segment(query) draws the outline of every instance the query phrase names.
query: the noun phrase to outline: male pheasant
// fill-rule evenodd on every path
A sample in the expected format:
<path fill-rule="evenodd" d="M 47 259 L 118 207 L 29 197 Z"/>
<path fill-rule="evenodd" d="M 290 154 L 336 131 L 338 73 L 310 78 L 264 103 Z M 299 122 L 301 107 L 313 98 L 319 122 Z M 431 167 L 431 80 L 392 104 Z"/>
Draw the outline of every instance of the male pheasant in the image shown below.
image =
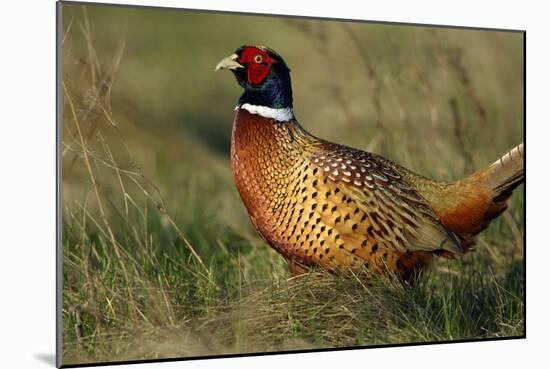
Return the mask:
<path fill-rule="evenodd" d="M 230 69 L 244 90 L 236 108 L 231 141 L 231 159 L 234 181 L 254 226 L 264 240 L 285 257 L 293 273 L 299 273 L 314 265 L 331 270 L 358 271 L 364 270 L 385 275 L 391 272 L 407 280 L 436 256 L 454 258 L 467 252 L 473 245 L 476 237 L 493 219 L 504 211 L 513 189 L 524 180 L 523 144 L 517 146 L 494 163 L 464 179 L 453 183 L 436 182 L 416 174 L 380 156 L 317 138 L 303 129 L 294 116 L 290 72 L 283 58 L 270 48 L 246 45 L 237 49 L 235 53 L 219 62 L 215 69 Z"/>

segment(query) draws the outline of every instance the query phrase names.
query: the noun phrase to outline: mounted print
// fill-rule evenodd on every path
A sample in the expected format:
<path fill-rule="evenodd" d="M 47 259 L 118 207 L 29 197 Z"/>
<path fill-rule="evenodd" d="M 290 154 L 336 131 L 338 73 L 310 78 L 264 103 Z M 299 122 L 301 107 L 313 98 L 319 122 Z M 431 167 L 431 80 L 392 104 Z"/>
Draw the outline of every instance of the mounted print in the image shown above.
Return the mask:
<path fill-rule="evenodd" d="M 58 4 L 58 141 L 59 172 L 58 325 L 58 365 L 71 366 L 201 358 L 515 338 L 525 338 L 525 211 L 524 136 L 525 32 L 517 31 L 246 14 L 162 8 L 62 2 Z"/>

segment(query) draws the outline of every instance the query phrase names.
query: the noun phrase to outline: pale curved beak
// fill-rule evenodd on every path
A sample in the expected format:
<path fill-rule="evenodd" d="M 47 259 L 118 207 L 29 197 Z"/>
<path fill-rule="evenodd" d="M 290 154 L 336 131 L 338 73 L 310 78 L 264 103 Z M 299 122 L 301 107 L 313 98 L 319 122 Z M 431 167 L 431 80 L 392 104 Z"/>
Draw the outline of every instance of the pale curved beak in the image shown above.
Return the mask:
<path fill-rule="evenodd" d="M 223 69 L 235 70 L 239 68 L 244 68 L 243 65 L 242 65 L 237 62 L 238 56 L 237 54 L 233 54 L 221 60 L 216 66 L 215 71 L 217 71 Z"/>

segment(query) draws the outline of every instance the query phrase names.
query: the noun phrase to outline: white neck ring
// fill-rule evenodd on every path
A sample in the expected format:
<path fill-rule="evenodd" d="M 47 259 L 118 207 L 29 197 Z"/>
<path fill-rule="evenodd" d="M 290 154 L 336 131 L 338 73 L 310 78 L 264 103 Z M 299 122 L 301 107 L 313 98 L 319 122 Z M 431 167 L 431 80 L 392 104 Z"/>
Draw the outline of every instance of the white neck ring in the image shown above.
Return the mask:
<path fill-rule="evenodd" d="M 272 108 L 264 106 L 257 105 L 253 105 L 248 103 L 245 103 L 236 107 L 235 110 L 239 109 L 243 109 L 248 111 L 249 113 L 259 115 L 263 117 L 273 119 L 280 122 L 286 122 L 291 120 L 295 117 L 291 108 Z"/>

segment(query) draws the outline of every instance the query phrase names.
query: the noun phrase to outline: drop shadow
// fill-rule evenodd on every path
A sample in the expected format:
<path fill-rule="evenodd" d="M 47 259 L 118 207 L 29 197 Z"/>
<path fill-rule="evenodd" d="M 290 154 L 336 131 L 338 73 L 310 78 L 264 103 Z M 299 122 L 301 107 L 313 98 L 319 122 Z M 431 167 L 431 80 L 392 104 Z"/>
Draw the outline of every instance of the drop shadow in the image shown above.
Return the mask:
<path fill-rule="evenodd" d="M 48 364 L 53 367 L 56 367 L 56 355 L 51 353 L 35 353 L 34 356 L 36 359 L 44 363 Z"/>

